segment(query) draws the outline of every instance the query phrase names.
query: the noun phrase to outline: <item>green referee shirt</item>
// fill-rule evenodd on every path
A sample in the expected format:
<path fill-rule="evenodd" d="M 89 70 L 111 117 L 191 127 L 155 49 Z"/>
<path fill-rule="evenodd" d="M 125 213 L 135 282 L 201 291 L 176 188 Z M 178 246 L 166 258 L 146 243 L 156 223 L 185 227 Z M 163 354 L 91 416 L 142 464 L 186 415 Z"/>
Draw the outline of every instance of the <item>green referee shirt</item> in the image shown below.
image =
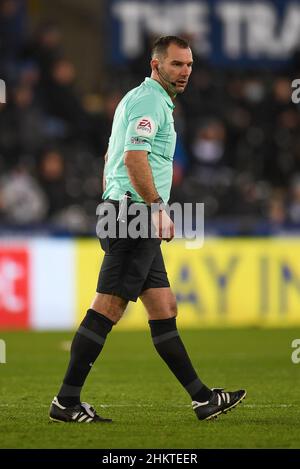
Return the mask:
<path fill-rule="evenodd" d="M 133 201 L 142 202 L 144 201 L 132 186 L 124 162 L 124 152 L 131 150 L 144 150 L 148 152 L 148 159 L 153 175 L 154 183 L 158 192 L 166 204 L 169 200 L 173 171 L 172 164 L 176 141 L 176 134 L 174 127 L 173 111 L 175 107 L 170 97 L 162 86 L 152 78 L 146 78 L 143 83 L 126 94 L 117 107 L 113 122 L 111 135 L 109 140 L 108 157 L 105 169 L 106 189 L 103 195 L 103 199 L 110 198 L 116 200 L 120 200 L 126 191 L 131 191 Z"/>

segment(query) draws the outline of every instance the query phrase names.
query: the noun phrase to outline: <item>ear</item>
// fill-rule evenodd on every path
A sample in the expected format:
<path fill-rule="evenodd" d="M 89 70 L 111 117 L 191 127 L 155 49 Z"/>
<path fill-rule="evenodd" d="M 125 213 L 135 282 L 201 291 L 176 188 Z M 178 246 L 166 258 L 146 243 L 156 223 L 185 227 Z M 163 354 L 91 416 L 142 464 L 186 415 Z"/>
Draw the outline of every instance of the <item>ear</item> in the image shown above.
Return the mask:
<path fill-rule="evenodd" d="M 153 58 L 155 59 L 152 59 L 150 63 L 151 65 L 151 69 L 157 73 L 159 64 L 159 60 L 157 58 Z"/>

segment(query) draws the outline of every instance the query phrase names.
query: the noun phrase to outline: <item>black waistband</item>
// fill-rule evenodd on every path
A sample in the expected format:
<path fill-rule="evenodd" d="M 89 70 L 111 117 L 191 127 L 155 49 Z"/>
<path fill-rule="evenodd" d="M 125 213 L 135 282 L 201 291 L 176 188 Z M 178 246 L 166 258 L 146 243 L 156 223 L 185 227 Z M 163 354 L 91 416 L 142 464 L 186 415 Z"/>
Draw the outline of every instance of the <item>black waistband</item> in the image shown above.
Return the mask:
<path fill-rule="evenodd" d="M 116 205 L 120 203 L 119 202 L 118 200 L 111 199 L 107 198 L 109 199 L 103 199 L 103 202 L 106 202 L 111 203 Z"/>
<path fill-rule="evenodd" d="M 106 202 L 111 203 L 115 205 L 119 205 L 120 202 L 122 202 L 117 200 L 111 199 L 107 198 L 109 199 L 104 199 L 103 202 Z M 128 201 L 129 204 L 133 203 L 142 204 L 147 206 L 147 204 L 145 202 L 137 201 L 131 199 L 129 200 Z"/>

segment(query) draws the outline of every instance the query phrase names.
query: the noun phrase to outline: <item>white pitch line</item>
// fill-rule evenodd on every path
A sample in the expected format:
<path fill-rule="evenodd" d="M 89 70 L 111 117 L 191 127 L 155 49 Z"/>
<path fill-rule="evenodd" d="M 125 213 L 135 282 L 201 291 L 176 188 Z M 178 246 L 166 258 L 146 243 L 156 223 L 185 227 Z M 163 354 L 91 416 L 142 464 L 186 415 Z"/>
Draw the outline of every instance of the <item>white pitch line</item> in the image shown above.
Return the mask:
<path fill-rule="evenodd" d="M 297 405 L 291 404 L 261 404 L 243 404 L 242 406 L 246 408 L 280 408 L 297 407 Z M 100 407 L 104 408 L 109 407 L 154 407 L 154 404 L 101 404 Z M 166 407 L 179 408 L 186 407 L 190 408 L 192 406 L 188 405 L 174 405 L 170 405 Z"/>
<path fill-rule="evenodd" d="M 251 409 L 260 408 L 279 408 L 300 407 L 295 404 L 245 404 L 243 403 L 242 407 Z M 140 408 L 153 407 L 158 405 L 156 404 L 136 404 L 101 404 L 97 407 L 105 408 L 114 407 Z M 176 405 L 169 404 L 166 408 L 190 408 L 191 406 L 186 404 Z M 17 408 L 21 405 L 13 404 L 0 404 L 0 407 Z M 36 405 L 33 407 L 40 408 L 49 408 L 49 405 L 40 404 L 42 405 Z M 32 403 L 28 403 L 32 408 Z M 25 403 L 22 403 L 23 408 Z"/>
<path fill-rule="evenodd" d="M 243 407 L 252 408 L 282 408 L 295 407 L 299 407 L 295 404 L 258 404 L 243 404 Z"/>

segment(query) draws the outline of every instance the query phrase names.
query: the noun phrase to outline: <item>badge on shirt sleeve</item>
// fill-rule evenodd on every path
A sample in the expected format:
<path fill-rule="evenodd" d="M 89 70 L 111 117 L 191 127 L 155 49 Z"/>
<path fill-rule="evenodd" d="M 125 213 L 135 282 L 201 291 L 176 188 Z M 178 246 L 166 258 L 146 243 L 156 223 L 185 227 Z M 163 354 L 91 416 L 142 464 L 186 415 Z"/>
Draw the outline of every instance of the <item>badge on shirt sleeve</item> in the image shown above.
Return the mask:
<path fill-rule="evenodd" d="M 148 117 L 141 117 L 143 118 L 139 118 L 136 122 L 135 129 L 137 135 L 146 137 L 150 137 L 154 135 L 155 133 L 155 124 L 152 118 Z"/>

